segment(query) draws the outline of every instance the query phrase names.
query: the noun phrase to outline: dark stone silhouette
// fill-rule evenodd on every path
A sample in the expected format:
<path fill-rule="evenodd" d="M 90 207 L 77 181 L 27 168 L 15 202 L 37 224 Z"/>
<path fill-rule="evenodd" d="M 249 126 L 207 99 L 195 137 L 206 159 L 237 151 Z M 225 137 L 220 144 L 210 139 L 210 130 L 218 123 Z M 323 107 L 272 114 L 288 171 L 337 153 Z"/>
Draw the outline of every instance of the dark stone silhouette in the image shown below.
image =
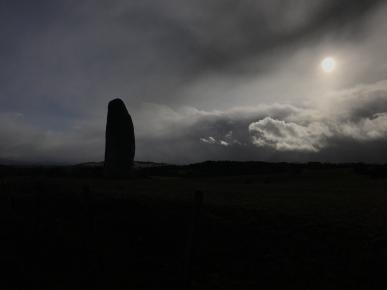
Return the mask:
<path fill-rule="evenodd" d="M 123 101 L 117 98 L 109 102 L 106 129 L 105 161 L 104 165 L 105 169 L 105 174 L 109 176 L 122 176 L 128 173 L 132 167 L 135 153 L 135 140 L 133 123 L 130 114 L 129 114 Z"/>

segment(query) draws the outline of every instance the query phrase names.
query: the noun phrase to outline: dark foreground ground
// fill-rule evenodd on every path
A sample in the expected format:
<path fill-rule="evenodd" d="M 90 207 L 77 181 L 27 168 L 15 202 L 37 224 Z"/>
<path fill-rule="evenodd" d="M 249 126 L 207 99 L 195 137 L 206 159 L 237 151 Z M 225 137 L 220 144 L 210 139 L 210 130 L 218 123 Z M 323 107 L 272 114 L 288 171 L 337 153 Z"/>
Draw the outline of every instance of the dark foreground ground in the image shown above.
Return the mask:
<path fill-rule="evenodd" d="M 387 289 L 387 189 L 386 166 L 308 164 L 304 165 L 252 163 L 208 163 L 183 167 L 167 166 L 138 169 L 132 178 L 117 180 L 102 178 L 101 167 L 86 166 L 54 168 L 32 168 L 0 167 L 0 262 L 3 267 L 0 277 L 0 289 L 187 289 L 188 249 L 192 244 L 192 289 L 341 289 Z M 193 195 L 195 191 L 203 191 L 204 201 L 192 240 Z"/>

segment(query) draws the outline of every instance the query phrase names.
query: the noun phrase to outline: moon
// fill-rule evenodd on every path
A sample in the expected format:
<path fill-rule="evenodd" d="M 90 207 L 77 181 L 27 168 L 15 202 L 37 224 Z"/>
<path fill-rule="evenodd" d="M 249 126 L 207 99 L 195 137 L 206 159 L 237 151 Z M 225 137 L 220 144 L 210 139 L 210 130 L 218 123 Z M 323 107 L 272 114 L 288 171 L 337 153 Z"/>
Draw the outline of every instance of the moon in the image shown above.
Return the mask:
<path fill-rule="evenodd" d="M 330 57 L 325 57 L 321 62 L 321 66 L 322 70 L 326 73 L 331 73 L 335 70 L 336 66 L 336 62 L 334 58 Z"/>

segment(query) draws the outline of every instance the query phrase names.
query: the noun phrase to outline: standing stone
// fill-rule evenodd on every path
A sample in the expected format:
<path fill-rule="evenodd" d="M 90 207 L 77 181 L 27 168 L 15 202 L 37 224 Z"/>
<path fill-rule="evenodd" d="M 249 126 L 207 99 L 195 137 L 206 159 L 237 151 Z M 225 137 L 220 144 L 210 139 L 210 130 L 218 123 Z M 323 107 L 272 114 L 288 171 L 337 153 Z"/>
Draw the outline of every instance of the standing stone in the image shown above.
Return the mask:
<path fill-rule="evenodd" d="M 105 160 L 104 164 L 105 170 L 105 174 L 109 176 L 124 176 L 132 168 L 135 152 L 135 142 L 134 129 L 132 119 L 128 112 L 124 103 L 122 100 L 117 98 L 109 102 L 108 107 L 108 111 L 106 129 Z"/>

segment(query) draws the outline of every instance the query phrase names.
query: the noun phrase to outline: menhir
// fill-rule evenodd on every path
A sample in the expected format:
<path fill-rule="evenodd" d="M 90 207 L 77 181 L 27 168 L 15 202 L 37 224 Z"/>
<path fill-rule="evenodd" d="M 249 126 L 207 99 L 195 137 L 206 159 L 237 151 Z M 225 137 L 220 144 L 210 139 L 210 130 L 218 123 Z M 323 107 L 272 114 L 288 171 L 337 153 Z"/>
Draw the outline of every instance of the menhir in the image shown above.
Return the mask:
<path fill-rule="evenodd" d="M 135 153 L 135 141 L 134 128 L 131 116 L 129 114 L 123 101 L 117 98 L 109 102 L 106 129 L 106 136 L 104 169 L 107 176 L 123 176 L 130 172 L 132 167 Z"/>

